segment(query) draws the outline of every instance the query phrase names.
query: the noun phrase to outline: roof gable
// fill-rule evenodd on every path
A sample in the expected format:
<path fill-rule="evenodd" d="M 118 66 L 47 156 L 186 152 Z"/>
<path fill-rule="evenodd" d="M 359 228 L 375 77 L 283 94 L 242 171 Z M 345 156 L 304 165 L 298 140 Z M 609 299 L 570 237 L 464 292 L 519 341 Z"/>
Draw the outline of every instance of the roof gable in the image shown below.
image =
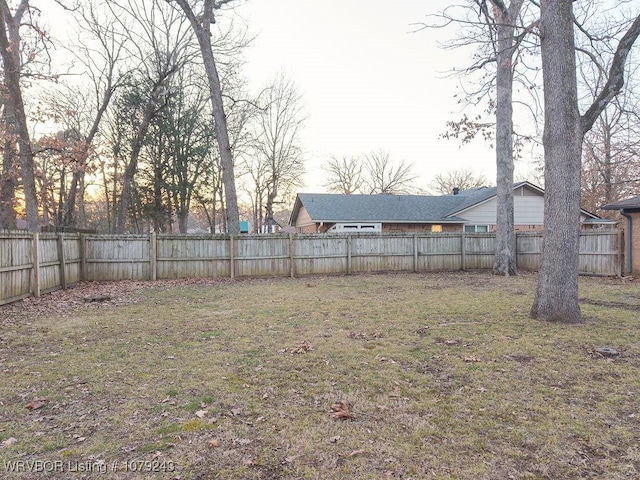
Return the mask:
<path fill-rule="evenodd" d="M 464 202 L 457 206 L 455 210 L 449 212 L 449 215 L 458 215 L 467 210 L 491 199 L 497 196 L 497 187 L 479 187 L 481 188 L 471 189 L 459 193 L 467 199 Z M 526 181 L 515 183 L 513 187 L 514 191 L 522 187 L 542 196 L 544 195 L 544 191 L 540 188 Z"/>

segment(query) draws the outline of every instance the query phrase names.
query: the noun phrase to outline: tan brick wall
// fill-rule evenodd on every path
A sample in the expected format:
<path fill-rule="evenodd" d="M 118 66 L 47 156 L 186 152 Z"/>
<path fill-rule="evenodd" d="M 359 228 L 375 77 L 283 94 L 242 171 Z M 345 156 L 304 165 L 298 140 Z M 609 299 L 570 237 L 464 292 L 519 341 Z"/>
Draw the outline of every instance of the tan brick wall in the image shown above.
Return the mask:
<path fill-rule="evenodd" d="M 544 229 L 544 225 L 515 225 L 514 228 L 515 231 L 539 231 Z"/>
<path fill-rule="evenodd" d="M 382 226 L 382 231 L 385 233 L 414 233 L 431 232 L 431 225 L 417 224 L 400 224 L 384 223 Z"/>
<path fill-rule="evenodd" d="M 431 233 L 433 225 L 429 224 L 400 224 L 384 223 L 381 230 L 385 233 Z M 462 231 L 462 224 L 441 224 L 442 232 L 458 232 Z"/>
<path fill-rule="evenodd" d="M 622 216 L 617 226 L 623 231 L 624 237 L 624 249 L 623 247 L 624 256 L 623 273 L 636 275 L 640 275 L 640 212 L 628 214 L 632 217 L 632 229 L 633 227 L 631 243 L 632 259 L 631 272 L 627 271 L 628 265 L 628 261 L 627 257 L 629 246 L 628 219 Z"/>
<path fill-rule="evenodd" d="M 317 232 L 317 228 L 315 222 L 314 224 L 301 226 L 302 227 L 297 227 L 297 233 L 315 233 Z"/>
<path fill-rule="evenodd" d="M 640 275 L 640 212 L 639 212 L 629 214 L 632 218 L 632 242 L 631 246 L 632 250 L 632 273 L 636 275 Z M 627 240 L 628 242 L 628 235 L 626 235 Z"/>

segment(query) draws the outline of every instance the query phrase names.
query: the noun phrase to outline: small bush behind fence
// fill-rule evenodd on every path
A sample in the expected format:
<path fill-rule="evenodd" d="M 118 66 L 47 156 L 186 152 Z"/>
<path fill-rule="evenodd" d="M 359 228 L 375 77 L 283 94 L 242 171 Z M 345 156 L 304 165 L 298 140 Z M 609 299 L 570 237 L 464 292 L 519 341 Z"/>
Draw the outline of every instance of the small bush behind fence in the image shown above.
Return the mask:
<path fill-rule="evenodd" d="M 341 234 L 208 236 L 196 235 L 110 235 L 37 233 L 0 233 L 0 305 L 84 281 L 150 280 L 201 277 L 235 277 L 284 276 L 400 271 L 417 272 L 492 269 L 496 234 L 449 233 L 421 234 Z M 585 274 L 608 275 L 621 275 L 622 255 L 622 233 L 617 231 L 582 232 L 580 240 L 580 272 Z M 517 263 L 520 270 L 538 270 L 542 241 L 542 232 L 517 233 Z"/>

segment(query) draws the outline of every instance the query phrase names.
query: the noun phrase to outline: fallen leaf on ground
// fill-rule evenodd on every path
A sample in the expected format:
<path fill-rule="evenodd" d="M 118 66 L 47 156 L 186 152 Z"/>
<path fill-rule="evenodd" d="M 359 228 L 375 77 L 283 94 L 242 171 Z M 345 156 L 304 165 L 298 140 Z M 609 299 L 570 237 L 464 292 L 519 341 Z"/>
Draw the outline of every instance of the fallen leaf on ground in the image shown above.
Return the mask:
<path fill-rule="evenodd" d="M 350 331 L 347 336 L 349 338 L 356 339 L 360 339 L 367 338 L 367 334 L 362 332 L 352 331 Z"/>
<path fill-rule="evenodd" d="M 32 410 L 40 409 L 41 408 L 48 404 L 48 399 L 42 398 L 35 398 L 33 401 L 29 402 L 26 406 L 27 409 Z"/>
<path fill-rule="evenodd" d="M 352 410 L 352 405 L 349 403 L 344 401 L 340 401 L 333 404 L 331 408 L 333 412 L 332 415 L 334 418 L 343 420 L 354 419 L 354 414 Z"/>
<path fill-rule="evenodd" d="M 234 439 L 233 442 L 235 445 L 244 446 L 248 445 L 252 443 L 252 440 L 248 439 L 241 438 L 239 439 Z"/>
<path fill-rule="evenodd" d="M 7 447 L 12 445 L 18 442 L 18 441 L 15 437 L 11 437 L 0 443 L 1 448 L 2 447 Z"/>
<path fill-rule="evenodd" d="M 290 353 L 295 354 L 302 354 L 312 350 L 312 348 L 311 344 L 307 341 L 303 341 L 303 342 L 294 346 L 289 349 Z"/>
<path fill-rule="evenodd" d="M 203 409 L 204 410 L 199 410 L 195 412 L 195 415 L 199 418 L 203 418 L 207 415 L 208 411 Z"/>

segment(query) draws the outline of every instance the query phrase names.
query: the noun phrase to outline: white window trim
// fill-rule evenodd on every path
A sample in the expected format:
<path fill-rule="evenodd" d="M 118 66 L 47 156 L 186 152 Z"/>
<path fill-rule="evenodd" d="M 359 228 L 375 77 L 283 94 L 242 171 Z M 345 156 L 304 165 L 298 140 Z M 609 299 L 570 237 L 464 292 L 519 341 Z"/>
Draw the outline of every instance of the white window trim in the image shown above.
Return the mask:
<path fill-rule="evenodd" d="M 467 233 L 488 233 L 489 231 L 489 225 L 480 225 L 470 224 L 472 225 L 466 224 L 468 225 L 464 225 L 464 232 Z M 478 231 L 480 227 L 482 230 Z M 470 229 L 473 228 L 473 230 Z"/>

